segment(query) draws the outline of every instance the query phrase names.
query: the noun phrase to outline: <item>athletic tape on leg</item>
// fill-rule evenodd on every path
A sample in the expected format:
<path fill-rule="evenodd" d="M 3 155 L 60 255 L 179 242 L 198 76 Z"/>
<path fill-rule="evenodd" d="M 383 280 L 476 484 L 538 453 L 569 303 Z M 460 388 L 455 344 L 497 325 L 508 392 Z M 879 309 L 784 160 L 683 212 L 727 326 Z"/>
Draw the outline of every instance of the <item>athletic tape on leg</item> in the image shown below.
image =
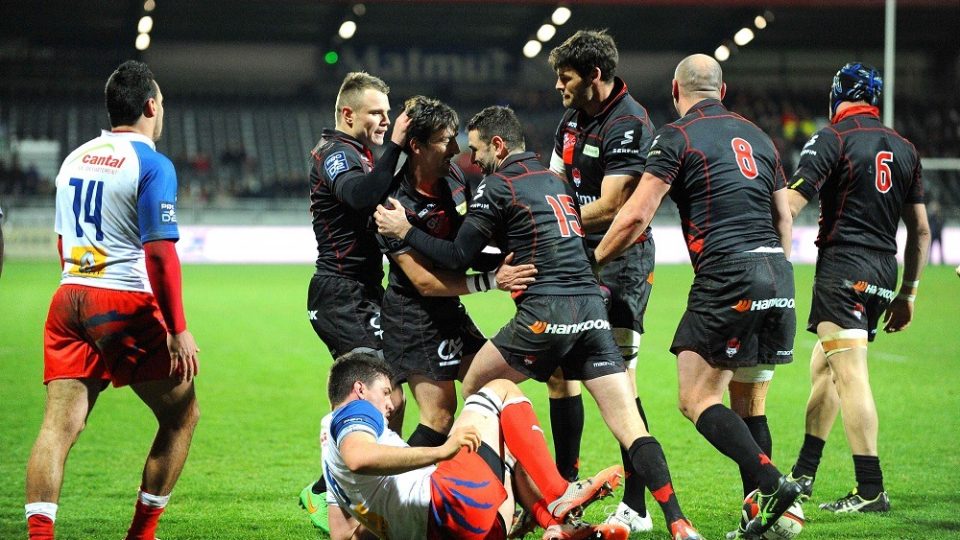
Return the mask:
<path fill-rule="evenodd" d="M 486 388 L 484 388 L 465 399 L 463 411 L 472 411 L 488 417 L 499 417 L 500 413 L 504 407 L 504 403 L 496 393 Z"/>
<path fill-rule="evenodd" d="M 821 345 L 827 358 L 835 354 L 851 350 L 855 348 L 867 348 L 868 338 L 868 331 L 860 329 L 844 329 L 832 334 L 827 335 L 820 339 Z"/>
<path fill-rule="evenodd" d="M 638 357 L 638 353 L 641 340 L 641 334 L 630 328 L 624 328 L 614 327 L 612 330 L 614 337 L 624 361 L 628 368 L 635 368 Z"/>
<path fill-rule="evenodd" d="M 758 365 L 747 367 L 740 367 L 735 370 L 732 380 L 739 383 L 757 383 L 771 381 L 774 375 L 774 366 L 771 364 L 756 364 Z"/>

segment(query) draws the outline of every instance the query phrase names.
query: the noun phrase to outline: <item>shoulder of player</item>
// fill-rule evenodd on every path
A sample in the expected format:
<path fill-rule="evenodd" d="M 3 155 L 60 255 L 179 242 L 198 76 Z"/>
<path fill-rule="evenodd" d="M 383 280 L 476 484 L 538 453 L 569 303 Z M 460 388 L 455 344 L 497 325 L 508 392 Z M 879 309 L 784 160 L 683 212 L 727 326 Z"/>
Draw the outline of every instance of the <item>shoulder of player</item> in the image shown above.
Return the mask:
<path fill-rule="evenodd" d="M 141 174 L 148 171 L 159 171 L 165 174 L 176 174 L 174 166 L 171 160 L 165 155 L 146 143 L 137 141 L 132 141 L 131 146 L 139 161 L 141 170 Z"/>
<path fill-rule="evenodd" d="M 630 94 L 626 92 L 611 108 L 609 114 L 610 118 L 614 121 L 624 118 L 634 117 L 643 121 L 648 121 L 649 115 L 647 109 L 641 104 Z"/>
<path fill-rule="evenodd" d="M 465 187 L 467 184 L 466 176 L 461 168 L 456 163 L 450 163 L 449 172 L 446 177 L 448 182 L 452 189 L 455 187 Z"/>
<path fill-rule="evenodd" d="M 366 431 L 378 436 L 383 433 L 385 426 L 382 413 L 368 401 L 356 399 L 337 408 L 333 413 L 330 428 L 331 435 L 335 441 L 339 441 L 341 436 L 353 431 Z"/>

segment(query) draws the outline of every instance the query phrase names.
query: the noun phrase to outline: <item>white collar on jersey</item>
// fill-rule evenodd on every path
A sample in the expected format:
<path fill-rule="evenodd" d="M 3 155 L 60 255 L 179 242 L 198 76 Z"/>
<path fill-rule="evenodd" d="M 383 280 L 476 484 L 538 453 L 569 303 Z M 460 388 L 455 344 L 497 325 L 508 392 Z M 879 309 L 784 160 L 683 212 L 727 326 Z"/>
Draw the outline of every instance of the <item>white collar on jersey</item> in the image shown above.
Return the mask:
<path fill-rule="evenodd" d="M 155 142 L 153 140 L 146 136 L 136 132 L 128 131 L 115 132 L 107 130 L 102 130 L 102 136 L 107 137 L 114 137 L 126 139 L 132 141 L 142 142 L 150 146 L 151 149 L 156 150 Z"/>

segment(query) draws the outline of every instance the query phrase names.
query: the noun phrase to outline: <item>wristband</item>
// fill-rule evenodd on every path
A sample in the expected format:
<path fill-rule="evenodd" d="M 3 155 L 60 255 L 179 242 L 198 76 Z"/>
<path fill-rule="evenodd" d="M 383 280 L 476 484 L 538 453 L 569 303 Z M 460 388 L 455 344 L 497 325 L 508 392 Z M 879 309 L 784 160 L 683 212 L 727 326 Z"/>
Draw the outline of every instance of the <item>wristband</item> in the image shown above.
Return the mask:
<path fill-rule="evenodd" d="M 903 293 L 902 292 L 898 294 L 896 298 L 905 300 L 908 302 L 914 302 L 917 295 L 913 294 L 909 294 Z"/>
<path fill-rule="evenodd" d="M 467 288 L 470 293 L 483 292 L 496 288 L 497 284 L 495 272 L 490 272 L 466 275 L 466 282 Z"/>
<path fill-rule="evenodd" d="M 917 288 L 919 285 L 920 281 L 918 280 L 914 280 L 912 281 L 903 281 L 901 285 L 901 287 L 906 287 Z"/>

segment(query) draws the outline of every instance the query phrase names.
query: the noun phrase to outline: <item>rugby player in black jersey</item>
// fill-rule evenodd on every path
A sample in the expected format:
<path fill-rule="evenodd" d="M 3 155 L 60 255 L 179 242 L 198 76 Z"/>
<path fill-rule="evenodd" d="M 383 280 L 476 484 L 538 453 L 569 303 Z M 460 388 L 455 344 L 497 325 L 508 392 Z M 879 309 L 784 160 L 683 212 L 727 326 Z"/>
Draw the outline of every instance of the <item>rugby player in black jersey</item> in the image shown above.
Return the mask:
<path fill-rule="evenodd" d="M 380 306 L 383 295 L 383 260 L 370 225 L 370 214 L 391 188 L 394 173 L 402 148 L 406 142 L 406 117 L 402 114 L 397 118 L 391 137 L 379 160 L 375 164 L 372 149 L 383 144 L 390 121 L 389 88 L 381 79 L 363 72 L 347 73 L 338 94 L 335 109 L 335 129 L 325 129 L 312 153 L 313 161 L 310 173 L 310 207 L 318 251 L 316 270 L 309 284 L 307 300 L 308 318 L 314 330 L 335 358 L 354 350 L 381 351 Z M 323 476 L 300 492 L 300 505 L 309 513 L 313 525 L 328 532 Z M 402 390 L 395 394 L 397 411 L 390 426 L 399 432 L 402 421 Z"/>
<path fill-rule="evenodd" d="M 883 82 L 877 69 L 862 63 L 848 63 L 835 74 L 830 93 L 830 124 L 816 133 L 803 147 L 798 168 L 789 182 L 789 205 L 794 217 L 818 192 L 820 201 L 819 248 L 808 329 L 819 337 L 811 359 L 812 391 L 807 405 L 804 443 L 792 472 L 810 496 L 824 445 L 839 411 L 843 410 L 843 423 L 853 458 L 857 487 L 839 500 L 819 505 L 821 509 L 836 512 L 885 512 L 890 509 L 878 456 L 878 417 L 868 377 L 867 344 L 875 339 L 880 318 L 885 312 L 885 332 L 899 332 L 911 323 L 919 280 L 929 251 L 930 233 L 925 209 L 920 157 L 912 144 L 880 121 L 878 108 Z M 897 282 L 897 227 L 901 218 L 907 228 L 903 276 L 898 294 L 894 292 Z"/>
<path fill-rule="evenodd" d="M 412 446 L 441 446 L 446 440 L 457 409 L 455 381 L 462 378 L 473 356 L 486 341 L 457 296 L 499 287 L 507 291 L 523 291 L 536 273 L 533 265 L 513 266 L 499 264 L 502 257 L 482 257 L 470 265 L 488 269 L 500 267 L 497 271 L 467 275 L 438 268 L 402 241 L 377 235 L 378 242 L 391 261 L 381 310 L 384 358 L 398 378 L 407 382 L 418 405 L 420 422 L 407 441 Z M 404 112 L 408 118 L 408 158 L 396 176 L 396 187 L 390 195 L 407 210 L 407 218 L 413 226 L 439 238 L 454 239 L 466 214 L 470 196 L 463 172 L 450 160 L 461 151 L 456 140 L 459 120 L 455 110 L 438 100 L 417 96 L 406 101 Z"/>
<path fill-rule="evenodd" d="M 654 129 L 645 109 L 629 93 L 623 80 L 615 76 L 619 56 L 613 38 L 605 32 L 580 30 L 550 52 L 549 61 L 557 76 L 556 87 L 566 108 L 557 130 L 550 168 L 572 184 L 581 207 L 581 218 L 588 246 L 595 248 L 618 210 L 628 198 L 642 173 Z M 652 290 L 655 249 L 652 232 L 648 229 L 638 242 L 600 271 L 598 278 L 610 290 L 609 320 L 628 371 L 628 375 L 636 397 L 636 366 L 645 310 Z M 558 372 L 548 382 L 551 421 L 558 468 L 565 477 L 576 478 L 584 417 L 580 383 L 564 381 Z M 644 487 L 632 473 L 626 448 L 621 448 L 626 475 L 623 499 L 607 521 L 626 524 L 633 532 L 651 531 L 653 526 L 644 499 Z M 635 403 L 645 424 L 647 419 L 638 396 Z"/>
<path fill-rule="evenodd" d="M 674 492 L 666 460 L 659 442 L 648 433 L 636 407 L 623 360 L 610 329 L 602 296 L 587 256 L 578 202 L 573 188 L 561 178 L 541 165 L 533 153 L 525 152 L 521 125 L 511 109 L 494 105 L 476 114 L 467 126 L 473 159 L 487 175 L 478 187 L 466 218 L 453 242 L 437 238 L 411 226 L 398 202 L 391 200 L 394 208 L 378 207 L 375 216 L 381 234 L 401 239 L 440 266 L 461 270 L 492 239 L 501 250 L 515 254 L 514 264 L 534 264 L 538 271 L 536 281 L 515 298 L 518 314 L 478 351 L 464 379 L 463 392 L 467 396 L 492 379 L 503 378 L 518 382 L 531 377 L 545 382 L 559 367 L 567 380 L 581 380 L 597 402 L 602 415 L 619 442 L 626 447 L 635 471 L 662 507 L 672 538 L 691 540 L 701 538 L 682 512 Z M 543 527 L 542 514 L 534 511 L 537 520 Z M 547 515 L 555 512 L 547 506 Z"/>
<path fill-rule="evenodd" d="M 753 519 L 741 521 L 738 536 L 758 539 L 800 495 L 801 487 L 779 471 L 758 444 L 743 419 L 723 404 L 723 396 L 737 370 L 791 362 L 795 329 L 793 270 L 788 261 L 791 227 L 785 179 L 778 154 L 769 137 L 749 121 L 727 110 L 720 101 L 725 92 L 720 65 L 707 55 L 691 55 L 678 64 L 672 84 L 672 94 L 680 119 L 657 130 L 640 183 L 594 252 L 598 263 L 607 263 L 632 244 L 647 226 L 667 193 L 677 204 L 695 275 L 686 309 L 670 350 L 677 355 L 681 411 L 713 446 L 736 462 L 760 488 L 753 498 L 760 510 Z"/>

